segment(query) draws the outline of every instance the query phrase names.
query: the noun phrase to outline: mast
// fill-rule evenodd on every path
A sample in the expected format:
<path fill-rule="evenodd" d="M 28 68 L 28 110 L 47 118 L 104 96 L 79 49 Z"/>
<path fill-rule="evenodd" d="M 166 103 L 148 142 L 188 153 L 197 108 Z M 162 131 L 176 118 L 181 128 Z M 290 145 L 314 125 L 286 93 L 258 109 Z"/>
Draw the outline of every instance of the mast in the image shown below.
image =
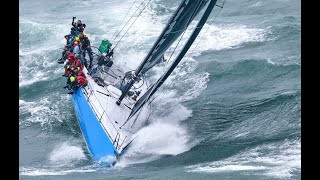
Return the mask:
<path fill-rule="evenodd" d="M 203 26 L 207 20 L 211 12 L 215 5 L 217 0 L 211 0 L 206 9 L 204 13 L 193 32 L 191 35 L 183 48 L 170 67 L 165 74 L 162 75 L 155 84 L 152 85 L 149 89 L 137 102 L 132 109 L 132 110 L 127 120 L 122 126 L 126 124 L 130 118 L 136 114 L 150 98 L 164 82 L 169 76 L 173 71 L 185 55 L 200 32 Z"/>
<path fill-rule="evenodd" d="M 126 84 L 124 90 L 116 103 L 118 105 L 120 105 L 122 100 L 133 85 L 139 78 L 140 75 L 145 73 L 155 65 L 159 63 L 164 53 L 171 45 L 187 28 L 193 19 L 201 10 L 208 1 L 209 0 L 183 0 L 169 21 L 159 37 L 147 55 L 137 69 L 136 69 L 132 79 Z"/>

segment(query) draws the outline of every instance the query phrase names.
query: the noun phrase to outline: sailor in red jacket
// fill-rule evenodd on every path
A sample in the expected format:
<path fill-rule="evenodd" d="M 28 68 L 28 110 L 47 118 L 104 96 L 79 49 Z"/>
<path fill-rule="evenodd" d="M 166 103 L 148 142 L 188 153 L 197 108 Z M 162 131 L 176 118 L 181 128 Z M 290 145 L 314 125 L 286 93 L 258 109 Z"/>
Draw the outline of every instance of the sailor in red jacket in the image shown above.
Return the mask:
<path fill-rule="evenodd" d="M 70 64 L 66 64 L 65 67 L 65 71 L 63 75 L 61 76 L 66 77 L 71 77 L 69 76 L 75 73 L 73 73 L 74 67 L 74 65 Z"/>
<path fill-rule="evenodd" d="M 62 76 L 66 77 L 70 76 L 72 72 L 69 71 L 74 69 L 71 68 L 74 67 L 74 54 L 72 53 L 71 52 L 68 56 L 68 61 L 66 63 L 65 67 L 65 71 L 63 75 Z"/>
<path fill-rule="evenodd" d="M 79 87 L 86 86 L 88 82 L 85 77 L 81 76 L 77 76 L 76 79 L 78 88 Z"/>
<path fill-rule="evenodd" d="M 87 81 L 85 77 L 82 76 L 72 75 L 68 78 L 67 83 L 67 85 L 62 88 L 67 88 L 69 90 L 68 94 L 72 94 L 76 92 L 80 87 L 84 87 L 87 86 L 88 81 Z"/>
<path fill-rule="evenodd" d="M 81 76 L 85 78 L 86 78 L 86 76 L 84 72 L 82 71 L 81 71 L 80 67 L 78 67 L 74 69 L 74 72 L 76 76 Z"/>
<path fill-rule="evenodd" d="M 80 58 L 81 58 L 79 54 L 75 54 L 75 67 L 80 67 L 80 71 L 81 70 L 84 68 L 84 64 L 82 62 Z"/>
<path fill-rule="evenodd" d="M 73 53 L 70 52 L 69 56 L 68 54 L 68 58 L 67 65 L 69 63 L 70 64 L 74 64 L 75 57 Z"/>

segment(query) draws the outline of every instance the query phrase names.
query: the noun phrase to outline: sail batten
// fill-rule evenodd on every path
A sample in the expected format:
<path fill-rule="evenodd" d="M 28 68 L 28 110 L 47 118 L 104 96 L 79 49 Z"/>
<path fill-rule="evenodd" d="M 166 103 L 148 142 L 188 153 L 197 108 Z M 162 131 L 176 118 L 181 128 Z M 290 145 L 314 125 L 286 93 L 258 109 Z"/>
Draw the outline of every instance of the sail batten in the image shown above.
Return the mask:
<path fill-rule="evenodd" d="M 151 86 L 148 90 L 136 103 L 132 109 L 127 121 L 139 111 L 143 106 L 157 90 L 165 81 L 173 71 L 185 55 L 200 32 L 215 5 L 217 0 L 211 0 L 196 27 L 193 31 L 191 35 L 183 48 L 174 61 L 170 67 L 166 72 L 166 73 L 161 76 L 156 83 Z"/>

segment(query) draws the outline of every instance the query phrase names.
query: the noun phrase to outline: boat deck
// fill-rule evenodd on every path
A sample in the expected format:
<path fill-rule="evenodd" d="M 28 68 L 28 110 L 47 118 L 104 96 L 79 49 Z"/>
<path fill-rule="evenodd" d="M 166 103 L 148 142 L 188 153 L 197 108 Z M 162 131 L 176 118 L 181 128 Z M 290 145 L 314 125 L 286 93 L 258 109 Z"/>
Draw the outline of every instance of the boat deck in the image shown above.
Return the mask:
<path fill-rule="evenodd" d="M 121 128 L 127 119 L 135 102 L 131 97 L 126 96 L 123 100 L 120 106 L 116 105 L 116 102 L 121 95 L 118 82 L 119 81 L 118 77 L 124 77 L 124 72 L 118 66 L 113 66 L 109 68 L 103 67 L 96 73 L 90 76 L 86 68 L 83 69 L 84 73 L 87 75 L 88 85 L 82 89 L 84 95 L 88 103 L 92 109 L 101 125 L 112 142 L 112 143 L 119 153 L 134 139 L 134 133 L 129 129 L 130 125 L 129 123 L 125 126 Z M 146 88 L 145 86 L 140 89 Z"/>

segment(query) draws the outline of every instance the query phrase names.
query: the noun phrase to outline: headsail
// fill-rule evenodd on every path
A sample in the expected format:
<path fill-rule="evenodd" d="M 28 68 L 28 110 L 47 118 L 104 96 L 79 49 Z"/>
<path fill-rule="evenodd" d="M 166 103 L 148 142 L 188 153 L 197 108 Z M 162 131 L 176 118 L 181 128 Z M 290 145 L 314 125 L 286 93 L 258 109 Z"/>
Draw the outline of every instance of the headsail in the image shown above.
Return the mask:
<path fill-rule="evenodd" d="M 159 59 L 164 53 L 181 34 L 186 30 L 188 26 L 194 18 L 201 10 L 208 0 L 184 0 L 180 5 L 173 16 L 171 18 L 156 42 L 138 68 L 136 72 L 139 73 L 141 72 L 143 74 L 153 67 L 155 65 L 159 63 Z"/>
<path fill-rule="evenodd" d="M 171 66 L 164 75 L 162 75 L 160 79 L 154 84 L 150 87 L 148 91 L 137 101 L 130 114 L 128 118 L 128 120 L 134 115 L 138 112 L 138 110 L 142 108 L 143 106 L 157 90 L 164 82 L 172 72 L 182 59 L 187 52 L 197 36 L 200 32 L 202 28 L 209 16 L 216 3 L 217 0 L 211 0 L 206 9 L 202 17 L 191 35 L 183 48 L 172 64 Z"/>
<path fill-rule="evenodd" d="M 173 43 L 187 28 L 197 14 L 199 13 L 209 0 L 183 0 L 174 14 L 169 21 L 159 37 L 155 43 L 152 48 L 144 59 L 135 72 L 135 76 L 138 76 L 146 72 L 161 61 L 161 58 L 166 50 L 170 47 Z M 132 80 L 126 85 L 125 89 L 117 102 L 118 106 L 121 102 L 134 83 L 134 80 Z"/>

